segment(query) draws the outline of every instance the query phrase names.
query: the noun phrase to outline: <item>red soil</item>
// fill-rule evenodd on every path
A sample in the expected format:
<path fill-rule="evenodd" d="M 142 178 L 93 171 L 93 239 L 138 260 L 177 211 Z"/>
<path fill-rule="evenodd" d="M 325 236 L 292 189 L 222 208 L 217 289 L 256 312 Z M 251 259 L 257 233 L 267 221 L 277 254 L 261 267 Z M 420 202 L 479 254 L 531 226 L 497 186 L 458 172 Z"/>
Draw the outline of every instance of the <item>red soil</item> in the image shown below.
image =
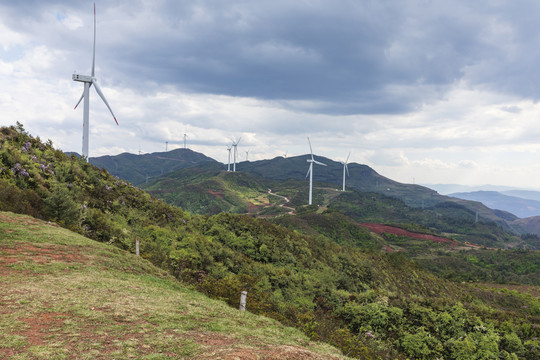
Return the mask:
<path fill-rule="evenodd" d="M 360 225 L 378 234 L 387 233 L 417 239 L 424 240 L 428 240 L 439 243 L 447 243 L 456 246 L 460 244 L 459 242 L 446 238 L 427 234 L 411 232 L 400 228 L 381 224 L 371 223 L 361 223 Z"/>
<path fill-rule="evenodd" d="M 207 192 L 212 195 L 214 195 L 214 196 L 223 198 L 224 196 L 224 194 L 223 193 L 210 190 L 207 191 Z"/>

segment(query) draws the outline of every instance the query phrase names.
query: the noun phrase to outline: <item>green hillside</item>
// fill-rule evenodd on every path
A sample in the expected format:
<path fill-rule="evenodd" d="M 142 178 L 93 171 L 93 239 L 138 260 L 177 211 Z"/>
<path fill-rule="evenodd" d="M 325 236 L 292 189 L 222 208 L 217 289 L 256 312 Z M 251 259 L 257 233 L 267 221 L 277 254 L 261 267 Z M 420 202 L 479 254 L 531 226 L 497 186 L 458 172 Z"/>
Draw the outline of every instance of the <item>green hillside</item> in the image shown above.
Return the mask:
<path fill-rule="evenodd" d="M 136 238 L 141 242 L 141 257 L 166 271 L 180 281 L 209 296 L 223 300 L 233 307 L 238 307 L 238 295 L 243 289 L 249 292 L 248 311 L 273 318 L 302 330 L 311 340 L 330 343 L 349 356 L 364 359 L 417 359 L 538 358 L 540 345 L 540 304 L 537 287 L 525 286 L 509 289 L 491 285 L 457 283 L 442 279 L 409 260 L 402 252 L 382 252 L 376 247 L 388 240 L 372 233 L 335 226 L 336 236 L 322 225 L 318 229 L 307 221 L 305 226 L 314 230 L 309 235 L 249 216 L 221 213 L 212 216 L 191 214 L 152 197 L 143 191 L 76 157 L 70 157 L 26 133 L 20 126 L 0 129 L 0 209 L 27 214 L 57 223 L 94 240 L 132 252 Z M 330 202 L 338 196 L 334 189 L 318 187 L 323 203 Z M 324 208 L 300 207 L 296 217 L 312 212 L 324 214 Z M 371 246 L 363 247 L 354 245 L 360 235 Z M 329 226 L 340 217 L 327 219 Z M 289 187 L 294 181 L 281 184 Z M 214 316 L 209 308 L 208 319 Z"/>
<path fill-rule="evenodd" d="M 338 351 L 326 345 L 313 342 L 298 330 L 288 328 L 273 320 L 246 312 L 241 312 L 219 301 L 209 299 L 196 291 L 179 283 L 164 271 L 155 267 L 145 260 L 111 246 L 93 241 L 52 224 L 26 216 L 0 212 L 0 314 L 0 359 L 27 359 L 125 359 L 129 358 L 146 359 L 189 358 L 204 359 L 263 356 L 269 358 L 289 358 L 342 359 Z"/>
<path fill-rule="evenodd" d="M 177 149 L 166 152 L 160 152 L 148 154 L 142 154 L 138 155 L 126 153 L 114 156 L 105 156 L 90 158 L 89 162 L 100 168 L 105 168 L 110 173 L 135 185 L 140 185 L 160 176 L 180 169 L 196 166 L 202 166 L 210 164 L 215 166 L 219 165 L 216 161 L 200 153 L 195 152 L 189 149 Z"/>
<path fill-rule="evenodd" d="M 481 204 L 459 200 L 453 201 L 439 202 L 429 207 L 420 208 L 407 205 L 400 199 L 377 193 L 352 190 L 341 192 L 325 184 L 316 183 L 313 195 L 314 202 L 325 208 L 340 212 L 359 222 L 374 222 L 392 224 L 418 224 L 428 231 L 445 235 L 457 240 L 490 247 L 509 248 L 525 248 L 540 249 L 540 241 L 536 238 L 519 237 L 506 221 Z M 204 168 L 193 167 L 172 172 L 142 186 L 148 192 L 172 205 L 179 206 L 192 213 L 213 215 L 222 212 L 241 213 L 264 217 L 282 215 L 292 211 L 296 212 L 311 211 L 306 208 L 308 184 L 306 180 L 290 180 L 284 181 L 268 179 L 249 171 L 229 172 L 208 167 Z M 470 209 L 476 209 L 480 221 L 476 222 L 476 212 Z M 514 222 L 514 216 L 508 219 Z"/>
<path fill-rule="evenodd" d="M 148 184 L 143 184 L 141 187 L 148 192 L 172 205 L 179 206 L 195 214 L 217 214 L 223 211 L 238 213 L 259 213 L 262 209 L 274 206 L 277 200 L 276 198 L 268 195 L 268 191 L 274 182 L 240 172 L 228 172 L 224 170 L 219 170 L 204 168 L 194 167 L 175 171 L 160 177 Z"/>
<path fill-rule="evenodd" d="M 430 189 L 418 185 L 404 184 L 397 182 L 382 176 L 367 165 L 352 163 L 348 165 L 350 176 L 347 177 L 347 187 L 365 192 L 377 192 L 389 196 L 401 199 L 408 205 L 417 207 L 434 205 L 447 197 L 442 196 Z M 242 170 L 274 180 L 285 180 L 292 179 L 304 181 L 308 167 L 308 155 L 287 158 L 279 157 L 269 160 L 264 160 L 246 163 L 242 163 Z M 342 189 L 343 164 L 324 157 L 317 157 L 318 160 L 328 165 L 314 172 L 314 182 L 328 184 L 337 189 Z"/>
<path fill-rule="evenodd" d="M 104 168 L 114 175 L 145 188 L 171 203 L 182 207 L 190 212 L 214 214 L 219 211 L 226 211 L 252 213 L 257 211 L 245 197 L 244 201 L 237 190 L 230 201 L 221 201 L 218 194 L 209 193 L 208 188 L 216 185 L 213 180 L 204 185 L 200 175 L 191 185 L 186 181 L 192 178 L 189 170 L 179 172 L 177 170 L 195 167 L 215 171 L 224 170 L 225 166 L 201 154 L 188 150 L 180 149 L 169 152 L 141 155 L 124 154 L 90 159 L 92 163 Z M 350 174 L 347 178 L 347 188 L 361 192 L 377 193 L 387 197 L 399 199 L 412 208 L 429 208 L 441 203 L 455 203 L 463 206 L 486 220 L 494 222 L 506 229 L 521 233 L 530 232 L 528 227 L 516 222 L 517 216 L 503 211 L 490 209 L 478 202 L 464 200 L 441 195 L 430 189 L 419 185 L 399 183 L 380 175 L 368 166 L 354 163 L 348 165 Z M 273 159 L 250 162 L 246 161 L 237 164 L 238 173 L 249 174 L 260 183 L 274 182 L 271 189 L 280 188 L 283 181 L 294 186 L 284 189 L 293 206 L 300 206 L 307 203 L 307 183 L 306 176 L 308 155 L 292 157 L 277 157 Z M 314 183 L 328 189 L 341 189 L 343 172 L 343 168 L 341 163 L 322 157 L 316 157 L 328 165 L 315 172 Z M 321 204 L 325 202 L 320 191 L 317 199 L 317 186 L 314 195 L 315 204 Z M 280 213 L 280 208 L 264 209 L 271 214 Z M 148 172 L 147 168 L 153 169 L 149 178 L 145 178 L 144 174 Z M 189 161 L 178 161 L 177 157 L 189 159 Z M 177 185 L 189 186 L 189 188 L 179 187 Z"/>
<path fill-rule="evenodd" d="M 390 229 L 377 236 L 373 236 L 369 229 L 351 218 L 337 211 L 329 210 L 321 213 L 314 212 L 307 212 L 293 216 L 284 216 L 273 218 L 272 222 L 293 230 L 313 236 L 324 236 L 340 244 L 369 251 L 399 252 L 402 256 L 413 260 L 419 265 L 440 277 L 459 282 L 487 282 L 505 284 L 523 284 L 540 286 L 540 251 L 527 251 L 518 249 L 502 251 L 458 242 L 448 238 L 444 241 L 438 242 L 426 239 L 426 235 L 438 235 L 425 227 L 411 223 L 396 225 L 394 234 Z"/>

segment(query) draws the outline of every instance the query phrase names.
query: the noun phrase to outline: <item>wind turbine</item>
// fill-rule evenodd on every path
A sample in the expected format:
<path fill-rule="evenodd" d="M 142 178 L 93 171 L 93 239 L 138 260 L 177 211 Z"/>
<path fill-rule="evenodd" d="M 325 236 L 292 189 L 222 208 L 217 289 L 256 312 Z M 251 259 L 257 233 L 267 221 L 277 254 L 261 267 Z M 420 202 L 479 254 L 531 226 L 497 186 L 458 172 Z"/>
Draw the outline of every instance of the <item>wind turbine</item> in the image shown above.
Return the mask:
<path fill-rule="evenodd" d="M 307 159 L 307 160 L 310 164 L 306 177 L 309 175 L 310 179 L 309 188 L 309 200 L 308 204 L 312 206 L 312 194 L 313 182 L 312 184 L 313 176 L 313 165 L 314 163 L 319 165 L 326 166 L 328 166 L 327 165 L 321 162 L 316 161 L 314 158 L 312 148 L 309 137 L 307 137 L 310 148 L 311 155 L 311 159 Z"/>
<path fill-rule="evenodd" d="M 244 153 L 246 153 L 246 161 L 249 161 L 248 158 L 250 150 L 251 149 L 248 150 Z"/>
<path fill-rule="evenodd" d="M 184 132 L 184 149 L 187 149 L 187 130 L 185 134 Z"/>
<path fill-rule="evenodd" d="M 228 154 L 228 162 L 227 171 L 230 172 L 231 154 L 232 144 L 231 146 L 227 146 Z"/>
<path fill-rule="evenodd" d="M 232 147 L 234 147 L 233 160 L 233 172 L 237 171 L 236 170 L 236 166 L 237 156 L 238 155 L 237 150 L 237 146 L 241 139 L 240 137 L 235 143 L 233 139 Z"/>
<path fill-rule="evenodd" d="M 92 85 L 94 85 L 96 91 L 103 101 L 111 113 L 117 125 L 119 124 L 112 110 L 98 84 L 95 75 L 95 56 L 96 34 L 96 15 L 95 2 L 94 4 L 94 31 L 93 54 L 92 66 L 91 71 L 91 75 L 87 75 L 73 74 L 71 78 L 75 81 L 84 82 L 84 87 L 83 94 L 75 106 L 75 110 L 84 97 L 83 123 L 82 154 L 83 157 L 88 158 L 89 152 L 89 90 Z"/>
<path fill-rule="evenodd" d="M 345 182 L 346 173 L 348 177 L 349 175 L 350 177 L 347 164 L 350 156 L 350 151 L 348 155 L 348 156 L 345 162 L 342 162 L 343 166 L 343 184 L 342 191 L 345 191 Z"/>

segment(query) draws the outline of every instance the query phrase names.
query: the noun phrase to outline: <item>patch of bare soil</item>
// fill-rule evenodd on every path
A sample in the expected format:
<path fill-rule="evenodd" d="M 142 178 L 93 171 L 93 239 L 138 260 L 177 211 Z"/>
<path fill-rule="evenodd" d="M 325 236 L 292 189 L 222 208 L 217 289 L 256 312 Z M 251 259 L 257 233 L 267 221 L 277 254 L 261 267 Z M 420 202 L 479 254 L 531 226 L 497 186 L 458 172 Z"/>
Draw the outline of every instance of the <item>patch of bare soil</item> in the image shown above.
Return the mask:
<path fill-rule="evenodd" d="M 378 234 L 386 233 L 413 238 L 415 239 L 432 241 L 438 243 L 447 243 L 451 245 L 456 246 L 460 244 L 460 243 L 454 240 L 438 236 L 420 233 L 411 232 L 407 230 L 400 228 L 381 224 L 371 223 L 361 223 L 360 225 Z"/>
<path fill-rule="evenodd" d="M 218 197 L 223 198 L 224 196 L 225 195 L 221 192 L 214 191 L 212 190 L 208 190 L 207 192 L 212 195 Z"/>
<path fill-rule="evenodd" d="M 247 210 L 248 214 L 257 214 L 260 210 L 261 207 L 256 205 L 251 202 L 248 202 L 248 208 Z"/>
<path fill-rule="evenodd" d="M 28 325 L 28 329 L 19 334 L 26 337 L 27 341 L 30 346 L 41 345 L 46 344 L 46 338 L 49 334 L 51 328 L 55 328 L 59 326 L 63 323 L 63 318 L 69 315 L 65 313 L 46 312 L 42 313 L 38 313 L 31 317 L 20 319 Z"/>
<path fill-rule="evenodd" d="M 87 259 L 84 255 L 80 254 L 76 249 L 53 245 L 46 245 L 42 247 L 37 247 L 29 243 L 17 243 L 16 248 L 0 244 L 0 252 L 6 254 L 0 260 L 0 273 L 1 275 L 3 265 L 7 265 L 15 263 L 19 261 L 19 259 L 26 261 L 29 259 L 34 262 L 41 264 L 49 263 L 53 261 L 59 261 L 68 263 L 83 262 Z"/>

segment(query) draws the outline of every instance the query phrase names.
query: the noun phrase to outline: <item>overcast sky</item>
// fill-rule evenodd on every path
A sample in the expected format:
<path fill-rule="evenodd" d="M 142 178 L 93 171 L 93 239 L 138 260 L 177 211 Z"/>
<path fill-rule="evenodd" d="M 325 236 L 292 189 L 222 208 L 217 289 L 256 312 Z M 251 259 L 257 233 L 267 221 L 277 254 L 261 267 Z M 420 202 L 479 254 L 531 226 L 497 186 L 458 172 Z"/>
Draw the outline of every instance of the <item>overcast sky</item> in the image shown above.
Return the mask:
<path fill-rule="evenodd" d="M 369 165 L 382 175 L 401 182 L 422 184 L 451 183 L 470 185 L 492 184 L 540 189 L 540 32 L 538 26 L 540 1 L 385 0 L 226 0 L 111 0 L 96 2 L 97 20 L 96 77 L 120 124 L 116 123 L 92 87 L 90 94 L 90 156 L 162 151 L 183 146 L 183 133 L 188 133 L 188 147 L 226 163 L 228 144 L 241 137 L 238 149 L 242 160 L 249 149 L 249 161 L 309 153 L 306 136 L 311 138 L 315 154 L 343 162 L 351 151 L 350 161 Z M 93 0 L 0 0 L 0 124 L 10 126 L 20 121 L 33 136 L 51 140 L 61 150 L 81 152 L 83 107 L 73 108 L 83 91 L 83 83 L 71 81 L 74 72 L 89 76 L 92 60 L 93 26 Z"/>

